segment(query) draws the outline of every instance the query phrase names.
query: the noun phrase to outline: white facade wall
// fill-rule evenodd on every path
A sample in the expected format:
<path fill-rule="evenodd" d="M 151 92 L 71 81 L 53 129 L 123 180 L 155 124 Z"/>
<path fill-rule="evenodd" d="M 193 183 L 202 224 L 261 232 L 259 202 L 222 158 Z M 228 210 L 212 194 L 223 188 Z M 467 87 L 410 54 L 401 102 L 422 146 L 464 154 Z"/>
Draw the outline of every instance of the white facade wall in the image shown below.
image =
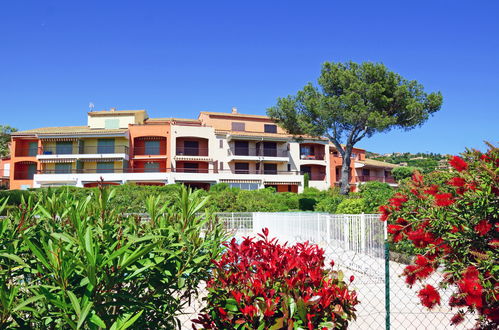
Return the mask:
<path fill-rule="evenodd" d="M 61 173 L 55 174 L 34 174 L 33 188 L 38 188 L 46 186 L 67 185 L 81 187 L 83 187 L 85 183 L 98 182 L 102 179 L 107 182 L 114 182 L 122 184 L 129 182 L 163 182 L 166 184 L 173 183 L 170 177 L 170 173 L 160 173 L 149 172 L 145 173 L 86 173 L 70 174 L 72 173 L 65 174 Z"/>

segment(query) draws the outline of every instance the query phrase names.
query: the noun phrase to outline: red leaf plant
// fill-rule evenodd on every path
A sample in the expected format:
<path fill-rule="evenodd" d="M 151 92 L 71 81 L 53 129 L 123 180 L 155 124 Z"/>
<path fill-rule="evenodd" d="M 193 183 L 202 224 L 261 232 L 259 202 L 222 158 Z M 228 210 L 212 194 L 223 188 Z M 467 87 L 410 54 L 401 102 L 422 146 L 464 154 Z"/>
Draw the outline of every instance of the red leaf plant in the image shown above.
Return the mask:
<path fill-rule="evenodd" d="M 193 321 L 193 328 L 210 329 L 291 329 L 297 328 L 318 329 L 346 328 L 350 320 L 355 319 L 355 307 L 358 303 L 356 292 L 349 289 L 342 272 L 333 270 L 325 267 L 324 250 L 307 242 L 293 245 L 281 244 L 274 238 L 269 240 L 268 229 L 264 229 L 257 239 L 245 237 L 239 245 L 235 239 L 226 244 L 227 249 L 219 261 L 213 261 L 215 268 L 212 276 L 207 282 L 208 293 L 205 299 L 207 305 L 197 319 Z M 355 279 L 351 276 L 350 283 Z"/>
<path fill-rule="evenodd" d="M 437 288 L 426 284 L 426 280 L 437 271 L 443 274 L 439 287 L 444 288 L 453 288 L 454 292 L 448 301 L 449 307 L 457 309 L 449 324 L 455 325 L 460 323 L 469 315 L 474 315 L 477 329 L 499 329 L 499 268 L 498 264 L 499 228 L 499 149 L 489 144 L 489 150 L 485 153 L 474 150 L 467 150 L 461 157 L 455 156 L 450 159 L 450 172 L 433 173 L 427 175 L 415 174 L 412 180 L 402 184 L 395 199 L 380 208 L 382 221 L 389 221 L 388 230 L 393 243 L 403 242 L 411 244 L 418 253 L 411 264 L 405 268 L 403 274 L 408 285 L 412 286 L 419 282 L 423 285 L 418 294 L 422 304 L 430 309 L 442 302 Z"/>

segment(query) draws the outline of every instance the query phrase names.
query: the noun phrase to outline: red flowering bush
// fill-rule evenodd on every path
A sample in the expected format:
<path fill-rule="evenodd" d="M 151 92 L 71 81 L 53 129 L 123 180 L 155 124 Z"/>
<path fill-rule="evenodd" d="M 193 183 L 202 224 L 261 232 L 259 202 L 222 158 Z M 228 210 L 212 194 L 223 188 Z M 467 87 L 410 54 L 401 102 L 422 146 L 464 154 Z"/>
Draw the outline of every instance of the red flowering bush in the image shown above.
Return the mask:
<path fill-rule="evenodd" d="M 261 239 L 245 238 L 239 245 L 234 239 L 226 245 L 228 249 L 222 256 L 220 261 L 213 261 L 216 266 L 212 278 L 207 282 L 208 294 L 206 298 L 207 306 L 199 317 L 194 323 L 201 325 L 203 329 L 293 329 L 297 328 L 316 329 L 346 328 L 350 320 L 355 319 L 355 307 L 358 303 L 356 292 L 349 289 L 342 272 L 325 268 L 324 250 L 307 242 L 294 245 L 281 244 L 274 238 L 269 240 L 268 229 L 263 229 L 263 235 L 259 234 Z M 351 275 L 350 282 L 355 279 Z"/>
<path fill-rule="evenodd" d="M 463 158 L 455 156 L 450 159 L 451 171 L 451 178 L 442 184 L 434 184 L 430 178 L 415 173 L 411 181 L 402 186 L 388 204 L 380 207 L 381 219 L 389 221 L 388 229 L 393 242 L 409 241 L 420 254 L 416 255 L 414 262 L 406 267 L 403 274 L 408 285 L 413 286 L 417 281 L 422 282 L 423 286 L 418 295 L 423 305 L 430 308 L 441 303 L 438 289 L 425 283 L 426 279 L 438 270 L 443 272 L 443 279 L 438 285 L 443 288 L 454 287 L 454 293 L 448 302 L 451 307 L 459 309 L 450 322 L 456 325 L 463 321 L 466 313 L 476 313 L 477 328 L 492 329 L 499 327 L 499 267 L 498 263 L 499 229 L 499 150 L 491 145 L 486 154 L 475 150 L 464 153 Z"/>

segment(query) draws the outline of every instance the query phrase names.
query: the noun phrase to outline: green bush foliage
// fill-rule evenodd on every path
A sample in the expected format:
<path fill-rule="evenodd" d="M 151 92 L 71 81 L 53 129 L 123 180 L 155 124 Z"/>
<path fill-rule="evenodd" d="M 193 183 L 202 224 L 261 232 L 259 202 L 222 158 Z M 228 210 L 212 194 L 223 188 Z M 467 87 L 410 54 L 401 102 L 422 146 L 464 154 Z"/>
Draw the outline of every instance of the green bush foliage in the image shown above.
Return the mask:
<path fill-rule="evenodd" d="M 359 186 L 360 196 L 364 199 L 365 205 L 364 213 L 377 213 L 380 205 L 385 205 L 392 196 L 394 192 L 392 187 L 388 184 L 382 182 L 372 181 L 363 184 Z"/>
<path fill-rule="evenodd" d="M 358 214 L 363 213 L 363 212 L 365 208 L 365 203 L 364 199 L 360 198 L 350 198 L 344 200 L 337 206 L 336 213 L 341 214 Z"/>
<path fill-rule="evenodd" d="M 421 172 L 421 169 L 416 167 L 405 166 L 401 166 L 401 167 L 394 168 L 391 173 L 395 180 L 399 181 L 404 179 L 409 178 L 413 175 L 413 173 L 417 171 Z"/>
<path fill-rule="evenodd" d="M 122 216 L 112 205 L 123 202 L 114 198 L 120 190 L 135 190 L 131 185 L 108 189 L 70 189 L 45 190 L 21 199 L 20 205 L 5 218 L 0 220 L 0 329 L 10 328 L 37 329 L 96 329 L 100 328 L 125 329 L 129 327 L 149 329 L 162 328 L 179 328 L 178 314 L 197 292 L 201 280 L 207 278 L 212 268 L 212 259 L 216 259 L 222 251 L 222 243 L 226 238 L 221 226 L 210 212 L 200 215 L 208 202 L 208 198 L 202 196 L 202 191 L 191 192 L 185 188 L 175 188 L 170 195 L 147 196 L 142 207 L 150 216 L 150 220 L 144 220 L 137 216 Z M 163 202 L 165 198 L 171 198 L 171 205 Z M 7 206 L 5 200 L 0 208 Z"/>

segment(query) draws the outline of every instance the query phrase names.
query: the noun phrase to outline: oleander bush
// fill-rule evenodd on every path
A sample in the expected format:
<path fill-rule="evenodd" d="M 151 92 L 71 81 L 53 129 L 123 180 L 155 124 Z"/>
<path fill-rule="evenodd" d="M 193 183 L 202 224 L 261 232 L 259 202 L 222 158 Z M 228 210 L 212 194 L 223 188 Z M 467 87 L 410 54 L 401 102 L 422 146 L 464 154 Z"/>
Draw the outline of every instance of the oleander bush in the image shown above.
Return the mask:
<path fill-rule="evenodd" d="M 497 263 L 499 259 L 499 150 L 490 144 L 486 154 L 475 150 L 468 150 L 461 157 L 455 156 L 450 159 L 451 171 L 446 175 L 433 175 L 423 176 L 418 173 L 414 174 L 411 181 L 402 186 L 387 205 L 381 207 L 382 219 L 389 221 L 388 229 L 393 242 L 404 242 L 413 246 L 418 253 L 411 264 L 406 267 L 403 274 L 409 287 L 421 283 L 421 288 L 418 295 L 423 305 L 430 308 L 442 303 L 439 288 L 452 288 L 454 292 L 447 304 L 456 311 L 451 323 L 459 324 L 467 314 L 474 314 L 478 329 L 497 329 L 499 325 L 499 268 Z M 436 288 L 426 283 L 427 278 L 438 270 L 443 272 L 443 279 Z"/>
<path fill-rule="evenodd" d="M 195 321 L 195 325 L 203 329 L 333 329 L 345 329 L 351 320 L 356 320 L 355 307 L 358 303 L 356 292 L 350 289 L 341 272 L 325 267 L 324 250 L 307 242 L 289 246 L 269 237 L 268 229 L 264 229 L 263 234 L 259 234 L 260 239 L 246 238 L 239 244 L 234 240 L 226 244 L 227 250 L 218 261 L 213 261 L 215 268 L 207 284 L 208 293 L 205 299 L 207 306 Z M 353 275 L 348 281 L 354 281 Z"/>
<path fill-rule="evenodd" d="M 8 216 L 0 220 L 0 329 L 10 328 L 23 329 L 125 329 L 129 327 L 149 329 L 164 328 L 180 328 L 177 316 L 197 293 L 200 282 L 209 275 L 213 266 L 211 260 L 218 258 L 223 248 L 221 243 L 227 239 L 221 226 L 210 212 L 202 214 L 209 199 L 201 196 L 201 192 L 192 192 L 185 188 L 180 188 L 171 196 L 172 204 L 163 204 L 161 196 L 150 196 L 145 199 L 144 208 L 151 220 L 146 220 L 136 216 L 122 216 L 111 206 L 117 190 L 101 188 L 94 190 L 85 190 L 86 197 L 75 194 L 73 189 L 60 190 L 56 193 L 47 190 L 37 195 L 32 194 L 22 198 L 19 207 L 10 211 Z M 0 209 L 8 203 L 4 200 Z"/>

